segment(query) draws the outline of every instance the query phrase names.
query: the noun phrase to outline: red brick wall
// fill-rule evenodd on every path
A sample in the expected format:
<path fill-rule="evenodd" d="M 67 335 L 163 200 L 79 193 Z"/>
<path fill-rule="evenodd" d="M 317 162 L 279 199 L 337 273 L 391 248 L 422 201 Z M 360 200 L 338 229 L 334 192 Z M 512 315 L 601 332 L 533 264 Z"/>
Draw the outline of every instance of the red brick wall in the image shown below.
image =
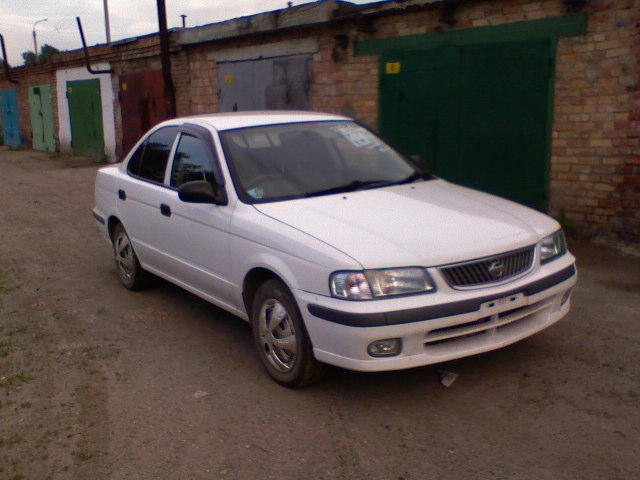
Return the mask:
<path fill-rule="evenodd" d="M 550 189 L 552 215 L 562 215 L 580 232 L 616 240 L 640 242 L 640 97 L 639 82 L 640 44 L 638 26 L 640 19 L 640 0 L 590 0 L 584 9 L 589 15 L 587 35 L 559 39 L 557 51 Z M 354 23 L 345 22 L 324 26 L 179 48 L 173 44 L 172 67 L 179 115 L 218 111 L 217 63 L 209 58 L 209 54 L 219 49 L 255 45 L 305 37 L 316 38 L 320 49 L 313 55 L 311 101 L 314 110 L 346 114 L 375 127 L 378 121 L 378 60 L 376 56 L 353 56 L 353 40 L 425 33 L 561 16 L 568 12 L 562 0 L 479 0 L 460 5 L 455 13 L 456 23 L 453 27 L 440 22 L 441 10 L 437 7 L 379 17 L 372 21 L 373 34 L 359 32 Z M 115 110 L 119 116 L 117 77 L 120 73 L 159 68 L 158 36 L 150 36 L 125 44 L 92 48 L 91 55 L 95 62 L 110 61 L 114 70 Z M 25 85 L 56 82 L 51 71 L 25 69 L 19 74 L 30 77 Z M 78 51 L 53 57 L 60 69 L 82 64 L 82 52 Z M 30 124 L 26 96 L 20 91 L 23 132 L 30 135 Z M 347 34 L 351 42 L 345 51 L 336 46 L 335 35 Z M 120 118 L 116 118 L 117 139 L 121 138 Z"/>
<path fill-rule="evenodd" d="M 638 151 L 638 134 L 640 115 L 638 19 L 639 0 L 591 0 L 584 10 L 589 14 L 588 31 L 585 36 L 561 37 L 558 41 L 550 186 L 551 214 L 563 217 L 580 232 L 613 240 L 640 241 L 640 205 Z M 441 10 L 437 8 L 380 17 L 373 22 L 374 34 L 359 33 L 354 25 L 345 24 L 306 30 L 303 35 L 318 38 L 319 50 L 313 57 L 312 105 L 315 110 L 346 114 L 372 126 L 378 122 L 378 60 L 376 56 L 353 56 L 352 43 L 346 51 L 336 51 L 335 34 L 346 34 L 352 39 L 382 38 L 500 24 L 567 15 L 567 8 L 561 0 L 486 0 L 461 5 L 455 12 L 457 23 L 452 27 L 440 22 Z M 187 47 L 190 78 L 180 89 L 181 114 L 217 111 L 217 70 L 215 62 L 207 59 L 207 53 L 219 48 L 257 44 L 300 37 L 300 32 Z"/>
<path fill-rule="evenodd" d="M 32 147 L 32 136 L 33 136 L 29 103 L 29 89 L 32 87 L 50 83 L 52 96 L 52 105 L 54 120 L 54 132 L 57 133 L 58 125 L 56 85 L 55 73 L 49 65 L 44 65 L 28 69 L 21 69 L 12 71 L 12 79 L 17 81 L 17 84 L 11 83 L 4 78 L 4 71 L 2 79 L 0 79 L 0 89 L 17 89 L 18 102 L 19 106 L 20 125 L 23 145 Z M 56 138 L 56 146 L 59 146 Z"/>

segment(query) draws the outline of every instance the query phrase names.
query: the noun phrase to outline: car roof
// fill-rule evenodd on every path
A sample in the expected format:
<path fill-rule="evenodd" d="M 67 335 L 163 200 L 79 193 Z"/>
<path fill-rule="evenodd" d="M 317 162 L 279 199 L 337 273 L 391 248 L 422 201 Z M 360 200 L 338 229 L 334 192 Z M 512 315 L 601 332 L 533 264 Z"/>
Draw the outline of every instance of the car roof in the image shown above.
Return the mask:
<path fill-rule="evenodd" d="M 219 131 L 258 126 L 303 122 L 332 121 L 339 121 L 352 120 L 343 116 L 325 113 L 304 111 L 245 111 L 241 112 L 233 112 L 198 115 L 177 118 L 163 123 L 163 125 L 177 122 L 181 123 L 195 123 L 212 127 Z"/>

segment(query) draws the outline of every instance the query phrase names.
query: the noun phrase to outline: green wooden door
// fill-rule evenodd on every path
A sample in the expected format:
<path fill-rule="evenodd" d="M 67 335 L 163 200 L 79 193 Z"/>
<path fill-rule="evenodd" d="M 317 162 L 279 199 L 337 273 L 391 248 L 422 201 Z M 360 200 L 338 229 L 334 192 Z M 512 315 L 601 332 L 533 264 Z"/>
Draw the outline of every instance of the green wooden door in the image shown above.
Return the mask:
<path fill-rule="evenodd" d="M 54 132 L 54 123 L 52 105 L 52 96 L 50 83 L 29 88 L 29 100 L 33 139 L 33 148 L 36 150 L 54 152 L 56 148 Z"/>
<path fill-rule="evenodd" d="M 553 40 L 533 40 L 485 45 L 450 46 L 426 51 L 391 52 L 382 56 L 381 127 L 382 134 L 409 154 L 418 154 L 427 160 L 433 172 L 451 181 L 490 192 L 542 210 L 546 209 L 548 200 L 548 178 L 550 147 L 550 111 L 552 88 Z"/>
<path fill-rule="evenodd" d="M 100 158 L 104 157 L 104 143 L 100 89 L 100 82 L 97 78 L 92 80 L 67 81 L 67 91 L 71 128 L 73 154 Z"/>

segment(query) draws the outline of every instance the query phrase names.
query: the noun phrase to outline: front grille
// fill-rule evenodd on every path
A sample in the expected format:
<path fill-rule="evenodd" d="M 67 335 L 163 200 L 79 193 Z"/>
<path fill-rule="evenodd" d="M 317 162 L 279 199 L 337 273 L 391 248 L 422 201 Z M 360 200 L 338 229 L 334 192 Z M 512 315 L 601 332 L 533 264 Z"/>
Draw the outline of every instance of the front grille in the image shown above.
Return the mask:
<path fill-rule="evenodd" d="M 451 287 L 470 287 L 501 282 L 515 277 L 527 271 L 532 267 L 534 258 L 534 246 L 530 246 L 522 249 L 479 260 L 442 268 L 440 270 L 446 280 Z"/>
<path fill-rule="evenodd" d="M 434 329 L 426 333 L 424 343 L 426 347 L 435 347 L 442 344 L 454 342 L 463 342 L 473 337 L 484 335 L 490 335 L 511 328 L 515 328 L 523 323 L 535 321 L 541 315 L 544 317 L 548 312 L 553 303 L 553 300 L 546 299 L 531 305 L 520 307 L 471 321 Z"/>

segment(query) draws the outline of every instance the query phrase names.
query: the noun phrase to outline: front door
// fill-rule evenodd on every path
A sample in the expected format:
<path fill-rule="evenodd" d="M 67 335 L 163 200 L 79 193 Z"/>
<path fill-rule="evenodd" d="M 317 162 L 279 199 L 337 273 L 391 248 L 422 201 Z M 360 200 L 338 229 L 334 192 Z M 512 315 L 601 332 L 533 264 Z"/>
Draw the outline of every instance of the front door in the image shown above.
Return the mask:
<path fill-rule="evenodd" d="M 104 141 L 100 87 L 100 79 L 67 81 L 67 94 L 71 126 L 72 146 L 74 154 L 99 158 L 104 158 Z"/>
<path fill-rule="evenodd" d="M 163 189 L 161 200 L 169 214 L 165 216 L 160 248 L 168 254 L 168 261 L 172 262 L 171 273 L 179 282 L 217 301 L 236 308 L 232 299 L 232 285 L 229 281 L 230 271 L 230 238 L 229 229 L 233 208 L 228 205 L 201 204 L 184 202 L 179 199 L 177 189 L 183 184 L 190 181 L 202 180 L 221 183 L 221 176 L 212 142 L 209 134 L 196 127 L 185 126 L 175 150 L 169 181 L 172 189 Z"/>
<path fill-rule="evenodd" d="M 418 154 L 427 160 L 432 171 L 448 180 L 499 195 L 542 210 L 547 206 L 550 137 L 550 104 L 552 80 L 552 43 L 549 39 L 495 44 L 452 46 L 426 51 L 387 53 L 382 60 L 381 128 L 383 135 L 409 154 Z"/>

